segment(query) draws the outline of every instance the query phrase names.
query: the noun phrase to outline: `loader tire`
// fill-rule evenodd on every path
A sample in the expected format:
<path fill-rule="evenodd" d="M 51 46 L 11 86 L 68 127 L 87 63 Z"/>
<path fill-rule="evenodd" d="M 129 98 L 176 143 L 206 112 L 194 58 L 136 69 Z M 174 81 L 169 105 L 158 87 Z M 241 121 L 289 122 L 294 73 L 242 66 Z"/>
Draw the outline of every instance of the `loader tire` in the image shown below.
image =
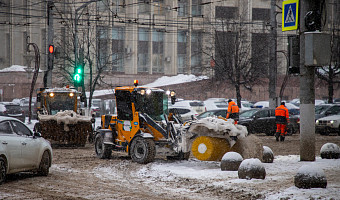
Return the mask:
<path fill-rule="evenodd" d="M 132 140 L 130 154 L 133 161 L 142 164 L 146 164 L 150 162 L 154 161 L 155 155 L 156 154 L 155 143 L 153 139 L 149 138 L 136 137 L 133 141 Z"/>
<path fill-rule="evenodd" d="M 112 146 L 107 144 L 104 144 L 103 141 L 103 136 L 101 134 L 97 134 L 95 138 L 95 151 L 98 158 L 103 159 L 109 159 L 111 157 L 112 153 Z"/>
<path fill-rule="evenodd" d="M 193 141 L 191 151 L 192 149 L 192 153 L 198 160 L 207 161 L 216 161 L 221 160 L 221 159 L 226 152 L 230 151 L 230 146 L 226 139 L 221 138 L 217 138 L 205 136 L 200 136 Z"/>

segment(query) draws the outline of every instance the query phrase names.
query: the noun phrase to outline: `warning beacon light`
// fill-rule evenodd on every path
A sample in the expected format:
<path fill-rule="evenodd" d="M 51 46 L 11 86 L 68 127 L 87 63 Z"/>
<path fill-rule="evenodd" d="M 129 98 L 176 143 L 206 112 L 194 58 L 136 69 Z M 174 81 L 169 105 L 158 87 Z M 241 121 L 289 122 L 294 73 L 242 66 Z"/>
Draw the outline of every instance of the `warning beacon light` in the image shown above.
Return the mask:
<path fill-rule="evenodd" d="M 138 85 L 138 80 L 134 80 L 134 86 L 137 87 Z"/>

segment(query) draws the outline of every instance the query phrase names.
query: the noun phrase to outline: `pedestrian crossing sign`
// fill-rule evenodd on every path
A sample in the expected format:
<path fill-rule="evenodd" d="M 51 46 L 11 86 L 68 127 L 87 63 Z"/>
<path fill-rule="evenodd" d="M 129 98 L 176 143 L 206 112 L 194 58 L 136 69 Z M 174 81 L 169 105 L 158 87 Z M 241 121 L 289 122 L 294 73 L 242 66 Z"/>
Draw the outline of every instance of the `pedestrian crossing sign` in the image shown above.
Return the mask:
<path fill-rule="evenodd" d="M 297 0 L 287 0 L 282 2 L 282 31 L 297 30 L 298 24 L 298 7 L 299 1 Z"/>

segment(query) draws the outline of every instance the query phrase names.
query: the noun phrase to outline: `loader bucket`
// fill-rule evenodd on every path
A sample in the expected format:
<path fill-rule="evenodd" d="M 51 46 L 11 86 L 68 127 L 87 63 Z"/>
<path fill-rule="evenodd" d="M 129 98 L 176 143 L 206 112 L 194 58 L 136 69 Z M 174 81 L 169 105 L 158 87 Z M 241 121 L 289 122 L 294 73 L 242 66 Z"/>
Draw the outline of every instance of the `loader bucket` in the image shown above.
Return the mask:
<path fill-rule="evenodd" d="M 58 124 L 57 121 L 53 120 L 48 120 L 50 121 L 41 121 L 40 124 L 40 131 L 43 137 L 51 142 L 51 145 L 55 147 L 58 146 L 66 146 L 81 147 L 85 146 L 88 135 L 92 132 L 92 127 L 91 122 L 79 122 L 76 124 L 70 124 L 66 126 L 68 126 L 68 130 L 66 132 L 65 128 L 65 124 L 61 123 Z"/>

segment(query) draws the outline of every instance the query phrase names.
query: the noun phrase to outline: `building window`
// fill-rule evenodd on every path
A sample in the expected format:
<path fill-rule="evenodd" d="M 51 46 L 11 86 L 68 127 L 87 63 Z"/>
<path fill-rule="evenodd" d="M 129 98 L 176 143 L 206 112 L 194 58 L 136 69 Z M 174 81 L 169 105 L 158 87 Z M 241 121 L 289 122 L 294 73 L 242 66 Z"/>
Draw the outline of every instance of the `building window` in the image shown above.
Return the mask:
<path fill-rule="evenodd" d="M 227 77 L 227 73 L 229 73 L 230 69 L 232 69 L 235 64 L 235 59 L 236 49 L 235 47 L 239 45 L 236 41 L 237 35 L 236 33 L 232 32 L 221 31 L 217 31 L 215 34 L 215 63 L 216 63 L 214 68 L 215 74 L 215 78 L 218 80 L 225 80 Z"/>
<path fill-rule="evenodd" d="M 164 73 L 163 58 L 164 57 L 163 52 L 164 31 L 165 30 L 153 30 L 152 37 L 152 41 L 153 49 L 152 47 L 153 55 L 153 69 L 152 71 L 156 73 Z"/>
<path fill-rule="evenodd" d="M 188 14 L 188 0 L 178 0 L 178 7 L 177 12 L 178 10 L 178 16 L 182 16 L 181 17 L 189 15 Z"/>
<path fill-rule="evenodd" d="M 185 31 L 179 31 L 178 33 L 177 40 L 177 56 L 178 58 L 177 63 L 178 73 L 184 73 L 186 72 L 185 67 L 186 61 L 186 57 L 187 35 L 187 31 L 183 30 Z"/>
<path fill-rule="evenodd" d="M 104 12 L 109 10 L 109 5 L 108 0 L 100 0 L 102 1 L 98 1 L 96 5 L 97 5 L 97 12 Z"/>
<path fill-rule="evenodd" d="M 125 32 L 123 27 L 113 27 L 112 30 L 112 71 L 119 72 L 123 72 L 124 70 L 123 66 L 124 66 L 124 42 L 125 36 L 124 38 L 125 33 L 124 35 Z"/>
<path fill-rule="evenodd" d="M 113 10 L 117 13 L 125 13 L 126 4 L 126 0 L 112 0 Z"/>
<path fill-rule="evenodd" d="M 164 0 L 154 0 L 153 3 L 154 14 L 157 15 L 164 15 L 165 9 Z"/>
<path fill-rule="evenodd" d="M 137 68 L 138 72 L 148 72 L 149 58 L 149 29 L 145 28 L 139 28 L 138 31 L 138 66 Z"/>
<path fill-rule="evenodd" d="M 97 28 L 98 48 L 98 55 L 97 68 L 100 69 L 105 69 L 107 68 L 108 60 L 108 39 L 108 31 L 107 27 L 104 27 L 100 26 L 98 27 Z"/>
<path fill-rule="evenodd" d="M 138 13 L 141 14 L 150 14 L 151 7 L 151 3 L 149 2 L 152 0 L 138 0 Z"/>
<path fill-rule="evenodd" d="M 192 0 L 192 16 L 201 16 L 202 14 L 202 7 L 201 3 L 202 5 L 202 0 Z"/>
<path fill-rule="evenodd" d="M 202 70 L 201 63 L 202 65 L 202 33 L 197 31 L 193 31 L 195 32 L 192 32 L 191 41 L 191 72 L 195 74 L 199 74 Z"/>
<path fill-rule="evenodd" d="M 253 8 L 252 11 L 252 19 L 255 20 L 270 21 L 270 9 L 258 8 Z"/>
<path fill-rule="evenodd" d="M 218 19 L 235 19 L 237 18 L 238 8 L 236 7 L 230 7 L 220 6 L 216 6 L 215 9 L 215 16 L 216 14 L 215 18 Z"/>
<path fill-rule="evenodd" d="M 252 65 L 258 66 L 262 71 L 263 69 L 263 74 L 268 74 L 269 65 L 270 51 L 270 35 L 265 33 L 252 33 Z"/>

